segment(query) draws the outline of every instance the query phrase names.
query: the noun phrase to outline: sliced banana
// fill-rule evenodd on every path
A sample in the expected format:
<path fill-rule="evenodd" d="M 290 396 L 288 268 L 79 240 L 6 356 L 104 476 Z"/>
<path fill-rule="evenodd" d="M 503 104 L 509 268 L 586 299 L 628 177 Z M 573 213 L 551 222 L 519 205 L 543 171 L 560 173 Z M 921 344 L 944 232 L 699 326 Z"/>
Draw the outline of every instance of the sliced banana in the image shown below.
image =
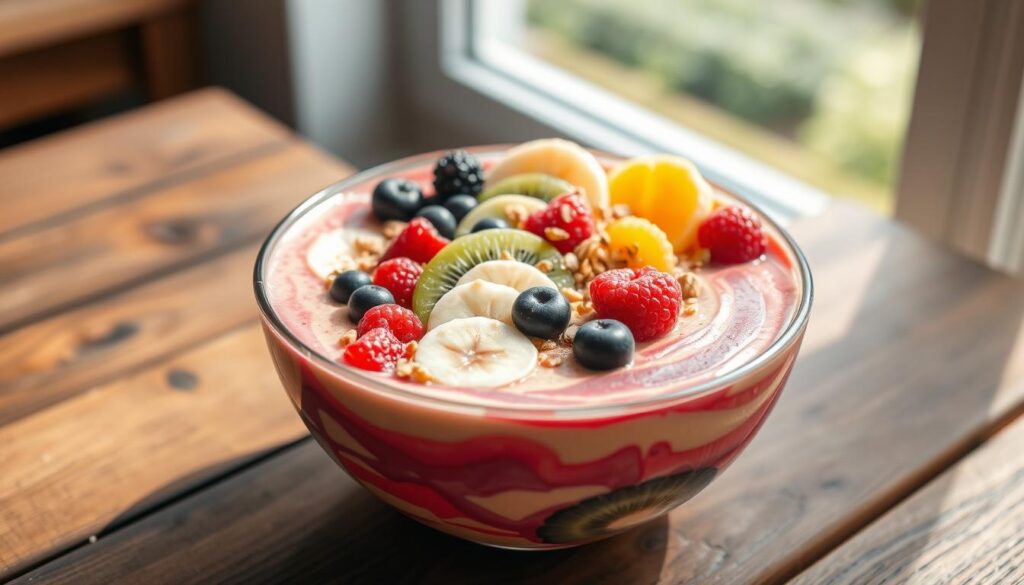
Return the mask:
<path fill-rule="evenodd" d="M 515 288 L 482 280 L 474 281 L 454 287 L 440 298 L 431 311 L 428 321 L 428 331 L 452 320 L 478 316 L 490 318 L 512 325 L 511 313 L 513 304 L 519 293 Z"/>
<path fill-rule="evenodd" d="M 583 189 L 592 206 L 599 207 L 607 206 L 609 199 L 608 183 L 606 173 L 593 154 L 575 143 L 561 139 L 540 139 L 521 144 L 509 150 L 504 158 L 493 167 L 487 177 L 487 185 L 492 185 L 504 178 L 526 173 L 541 173 L 560 178 Z"/>
<path fill-rule="evenodd" d="M 355 259 L 356 253 L 354 241 L 358 238 L 364 238 L 378 241 L 382 248 L 385 242 L 384 238 L 376 232 L 368 229 L 346 227 L 333 230 L 319 235 L 307 249 L 306 256 L 306 262 L 309 269 L 320 278 L 325 279 L 334 272 L 356 268 Z"/>
<path fill-rule="evenodd" d="M 481 263 L 472 268 L 459 279 L 456 286 L 473 282 L 475 280 L 481 280 L 510 287 L 521 293 L 530 288 L 541 286 L 556 289 L 555 283 L 541 271 L 532 265 L 514 260 L 494 260 Z"/>
<path fill-rule="evenodd" d="M 434 380 L 446 385 L 464 387 L 493 387 L 509 384 L 526 376 L 535 368 L 537 361 L 537 350 L 531 341 L 513 327 L 499 321 L 484 317 L 471 317 L 451 320 L 428 332 L 418 343 L 415 358 L 428 372 Z"/>

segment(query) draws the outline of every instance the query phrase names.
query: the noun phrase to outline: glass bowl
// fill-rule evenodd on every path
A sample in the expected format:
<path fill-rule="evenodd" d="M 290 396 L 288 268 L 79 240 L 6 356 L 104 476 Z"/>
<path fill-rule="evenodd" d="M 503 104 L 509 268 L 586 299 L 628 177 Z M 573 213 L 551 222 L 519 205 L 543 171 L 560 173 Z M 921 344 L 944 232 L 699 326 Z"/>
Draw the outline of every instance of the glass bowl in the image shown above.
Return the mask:
<path fill-rule="evenodd" d="M 362 172 L 322 190 L 297 207 L 275 227 L 260 250 L 255 267 L 255 292 L 271 356 L 284 388 L 315 440 L 349 475 L 382 500 L 423 524 L 476 543 L 505 548 L 534 550 L 570 547 L 602 539 L 666 514 L 707 487 L 737 457 L 758 431 L 781 393 L 796 358 L 808 320 L 812 296 L 812 281 L 806 260 L 790 236 L 762 212 L 764 222 L 790 256 L 799 282 L 799 297 L 794 313 L 776 341 L 754 358 L 712 378 L 646 399 L 594 406 L 546 407 L 492 407 L 429 394 L 415 385 L 388 383 L 380 376 L 341 365 L 312 349 L 287 327 L 268 299 L 267 262 L 284 236 L 318 205 L 344 192 L 369 192 L 380 179 L 430 167 L 441 153 L 434 152 L 395 161 Z M 468 148 L 487 163 L 502 155 L 507 146 Z M 595 151 L 602 163 L 609 166 L 622 159 Z M 753 208 L 757 207 L 737 195 L 727 195 Z"/>

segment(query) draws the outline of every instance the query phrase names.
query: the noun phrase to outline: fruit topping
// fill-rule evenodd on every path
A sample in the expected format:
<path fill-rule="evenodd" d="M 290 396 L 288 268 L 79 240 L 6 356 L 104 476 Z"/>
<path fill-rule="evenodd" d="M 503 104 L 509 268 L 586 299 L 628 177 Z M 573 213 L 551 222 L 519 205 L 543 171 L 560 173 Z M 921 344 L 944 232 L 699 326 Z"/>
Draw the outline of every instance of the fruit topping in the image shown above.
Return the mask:
<path fill-rule="evenodd" d="M 558 288 L 574 286 L 573 276 L 565 269 L 562 255 L 553 247 L 538 236 L 521 230 L 505 229 L 492 229 L 459 237 L 448 245 L 427 264 L 417 284 L 413 299 L 413 309 L 423 322 L 427 323 L 435 303 L 458 283 L 461 277 L 471 269 L 484 262 L 502 259 L 511 259 L 533 266 L 543 262 L 548 269 L 546 275 Z"/>
<path fill-rule="evenodd" d="M 573 185 L 559 178 L 540 173 L 527 173 L 514 175 L 496 182 L 486 188 L 478 196 L 478 200 L 483 201 L 499 195 L 510 194 L 523 195 L 549 201 L 558 195 L 573 190 Z"/>
<path fill-rule="evenodd" d="M 589 209 L 583 199 L 575 193 L 565 193 L 554 198 L 545 209 L 533 213 L 525 220 L 524 229 L 544 238 L 554 245 L 562 254 L 571 252 L 578 244 L 591 236 L 594 232 L 594 222 Z"/>
<path fill-rule="evenodd" d="M 420 217 L 412 219 L 399 235 L 393 241 L 381 258 L 382 261 L 398 257 L 405 257 L 420 263 L 427 263 L 449 243 L 448 239 L 441 236 L 429 220 Z"/>
<path fill-rule="evenodd" d="M 471 233 L 480 221 L 488 218 L 499 219 L 506 223 L 505 227 L 519 227 L 517 223 L 512 221 L 513 217 L 524 219 L 531 213 L 547 208 L 545 202 L 535 198 L 521 195 L 500 195 L 480 203 L 461 220 L 456 231 L 456 237 Z"/>
<path fill-rule="evenodd" d="M 421 265 L 405 257 L 400 257 L 381 262 L 373 273 L 372 280 L 373 284 L 386 288 L 393 296 L 396 303 L 406 308 L 410 308 L 416 284 L 423 270 Z"/>
<path fill-rule="evenodd" d="M 451 150 L 438 159 L 434 171 L 434 186 L 437 194 L 442 200 L 460 194 L 477 195 L 482 189 L 484 181 L 483 169 L 477 157 L 463 150 Z"/>
<path fill-rule="evenodd" d="M 367 311 L 376 306 L 395 303 L 393 296 L 388 290 L 380 286 L 369 284 L 371 285 L 365 285 L 355 290 L 351 295 L 348 301 L 349 318 L 354 323 L 359 323 Z"/>
<path fill-rule="evenodd" d="M 344 360 L 351 365 L 361 369 L 373 371 L 382 371 L 394 367 L 395 363 L 405 355 L 405 345 L 390 331 L 382 326 L 368 331 L 356 341 L 346 345 L 343 355 Z"/>
<path fill-rule="evenodd" d="M 332 281 L 329 291 L 331 298 L 339 303 L 347 303 L 352 293 L 357 289 L 365 285 L 371 284 L 371 276 L 365 272 L 358 270 L 347 270 L 335 276 Z"/>
<path fill-rule="evenodd" d="M 763 255 L 767 246 L 760 219 L 747 208 L 739 205 L 732 205 L 717 210 L 699 227 L 698 237 L 700 246 L 709 250 L 712 261 L 726 264 L 741 263 L 753 260 Z"/>
<path fill-rule="evenodd" d="M 373 230 L 350 227 L 345 227 L 320 234 L 306 250 L 306 264 L 317 277 L 325 280 L 340 271 L 371 266 L 383 250 L 385 241 L 381 235 Z"/>
<path fill-rule="evenodd" d="M 597 276 L 590 284 L 590 294 L 596 314 L 603 319 L 614 319 L 622 322 L 628 327 L 637 341 L 645 341 L 659 337 L 671 331 L 677 321 L 682 302 L 682 296 L 679 283 L 673 276 L 650 267 L 638 269 L 626 268 L 607 271 Z"/>
<path fill-rule="evenodd" d="M 498 218 L 484 218 L 475 223 L 472 227 L 471 233 L 474 233 L 491 229 L 506 229 L 510 227 L 505 220 Z"/>
<path fill-rule="evenodd" d="M 423 325 L 413 312 L 396 304 L 386 304 L 376 306 L 368 310 L 360 321 L 357 329 L 358 337 L 362 337 L 373 329 L 382 328 L 389 330 L 398 340 L 404 343 L 420 339 L 424 333 Z"/>
<path fill-rule="evenodd" d="M 442 237 L 449 239 L 454 239 L 457 222 L 454 215 L 447 209 L 440 205 L 427 205 L 421 209 L 416 213 L 416 217 L 422 217 L 428 220 L 435 228 Z"/>
<path fill-rule="evenodd" d="M 408 221 L 423 204 L 423 194 L 418 184 L 410 180 L 398 178 L 390 178 L 382 181 L 375 187 L 372 196 L 372 210 L 377 219 L 383 222 L 390 220 Z"/>
<path fill-rule="evenodd" d="M 451 197 L 444 201 L 443 205 L 453 216 L 458 224 L 477 204 L 477 198 L 464 194 L 459 194 Z"/>
<path fill-rule="evenodd" d="M 712 210 L 713 190 L 690 161 L 680 157 L 665 155 L 650 155 L 632 159 L 624 162 L 609 173 L 609 185 L 612 205 L 627 205 L 632 214 L 650 220 L 662 229 L 677 252 L 681 253 L 694 246 L 696 229 Z"/>
<path fill-rule="evenodd" d="M 512 327 L 499 321 L 483 317 L 472 317 L 449 321 L 429 331 L 418 343 L 415 360 L 425 368 L 434 381 L 445 385 L 476 388 L 501 386 L 517 381 L 530 373 L 537 365 L 537 349 L 531 341 Z"/>
<path fill-rule="evenodd" d="M 506 178 L 527 173 L 540 173 L 556 177 L 580 188 L 592 207 L 602 208 L 608 205 L 608 181 L 604 170 L 593 154 L 575 143 L 561 139 L 541 139 L 524 143 L 513 148 L 492 168 L 488 177 L 488 186 L 495 185 Z"/>
<path fill-rule="evenodd" d="M 556 286 L 545 274 L 535 267 L 515 260 L 493 260 L 478 264 L 467 272 L 458 280 L 457 285 L 467 284 L 475 280 L 482 280 L 511 287 L 520 292 L 530 288 L 542 286 L 557 290 Z"/>
<path fill-rule="evenodd" d="M 623 260 L 632 268 L 651 266 L 660 271 L 669 271 L 676 266 L 677 260 L 672 246 L 661 229 L 647 219 L 631 216 L 614 221 L 606 226 L 606 232 L 609 237 L 609 248 L 613 258 Z"/>
<path fill-rule="evenodd" d="M 573 353 L 577 360 L 585 367 L 595 370 L 608 370 L 628 365 L 632 360 L 635 348 L 634 336 L 626 325 L 619 321 L 612 319 L 599 319 L 585 323 L 577 330 L 573 340 Z"/>
<path fill-rule="evenodd" d="M 571 308 L 569 303 L 559 291 L 547 286 L 539 286 L 524 290 L 516 298 L 513 304 L 511 314 L 514 325 L 525 335 L 547 339 L 557 339 L 565 329 L 571 317 Z"/>
<path fill-rule="evenodd" d="M 551 514 L 537 530 L 538 537 L 544 542 L 554 544 L 573 543 L 605 537 L 665 513 L 686 502 L 706 487 L 716 476 L 717 470 L 712 467 L 689 470 L 616 489 L 610 492 L 587 498 L 572 506 L 560 509 Z"/>
<path fill-rule="evenodd" d="M 487 317 L 512 325 L 512 307 L 519 292 L 514 288 L 481 280 L 475 280 L 469 283 L 456 286 L 442 296 L 434 306 L 427 323 L 427 329 L 431 330 L 449 321 L 477 316 Z"/>

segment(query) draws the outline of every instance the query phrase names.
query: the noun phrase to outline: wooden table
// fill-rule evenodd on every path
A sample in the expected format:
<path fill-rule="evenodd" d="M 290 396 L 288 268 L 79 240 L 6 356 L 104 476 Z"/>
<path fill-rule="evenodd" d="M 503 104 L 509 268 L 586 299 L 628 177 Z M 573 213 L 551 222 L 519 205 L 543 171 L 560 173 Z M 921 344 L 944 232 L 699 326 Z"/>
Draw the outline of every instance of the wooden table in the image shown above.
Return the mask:
<path fill-rule="evenodd" d="M 391 511 L 349 480 L 309 438 L 278 385 L 256 324 L 249 277 L 257 245 L 280 216 L 310 193 L 350 172 L 348 167 L 319 152 L 228 94 L 210 89 L 0 153 L 0 576 L 19 583 L 354 582 L 720 583 L 1019 582 L 1024 579 L 1024 423 L 1017 419 L 1024 409 L 1024 284 L 959 258 L 899 227 L 851 205 L 836 203 L 823 215 L 792 226 L 813 266 L 818 291 L 811 326 L 791 381 L 771 418 L 749 449 L 712 488 L 666 518 L 613 539 L 576 550 L 528 554 L 486 549 L 433 532 Z"/>

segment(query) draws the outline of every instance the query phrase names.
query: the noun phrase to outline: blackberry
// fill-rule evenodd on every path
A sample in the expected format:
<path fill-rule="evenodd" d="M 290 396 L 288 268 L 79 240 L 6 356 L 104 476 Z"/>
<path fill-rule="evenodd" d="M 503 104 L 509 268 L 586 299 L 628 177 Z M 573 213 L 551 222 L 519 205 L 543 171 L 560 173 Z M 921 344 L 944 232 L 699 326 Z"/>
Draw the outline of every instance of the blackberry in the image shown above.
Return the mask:
<path fill-rule="evenodd" d="M 453 150 L 447 152 L 438 159 L 434 171 L 434 185 L 436 193 L 442 200 L 458 194 L 467 194 L 475 196 L 482 190 L 484 181 L 483 169 L 478 159 L 473 155 L 463 150 Z"/>

